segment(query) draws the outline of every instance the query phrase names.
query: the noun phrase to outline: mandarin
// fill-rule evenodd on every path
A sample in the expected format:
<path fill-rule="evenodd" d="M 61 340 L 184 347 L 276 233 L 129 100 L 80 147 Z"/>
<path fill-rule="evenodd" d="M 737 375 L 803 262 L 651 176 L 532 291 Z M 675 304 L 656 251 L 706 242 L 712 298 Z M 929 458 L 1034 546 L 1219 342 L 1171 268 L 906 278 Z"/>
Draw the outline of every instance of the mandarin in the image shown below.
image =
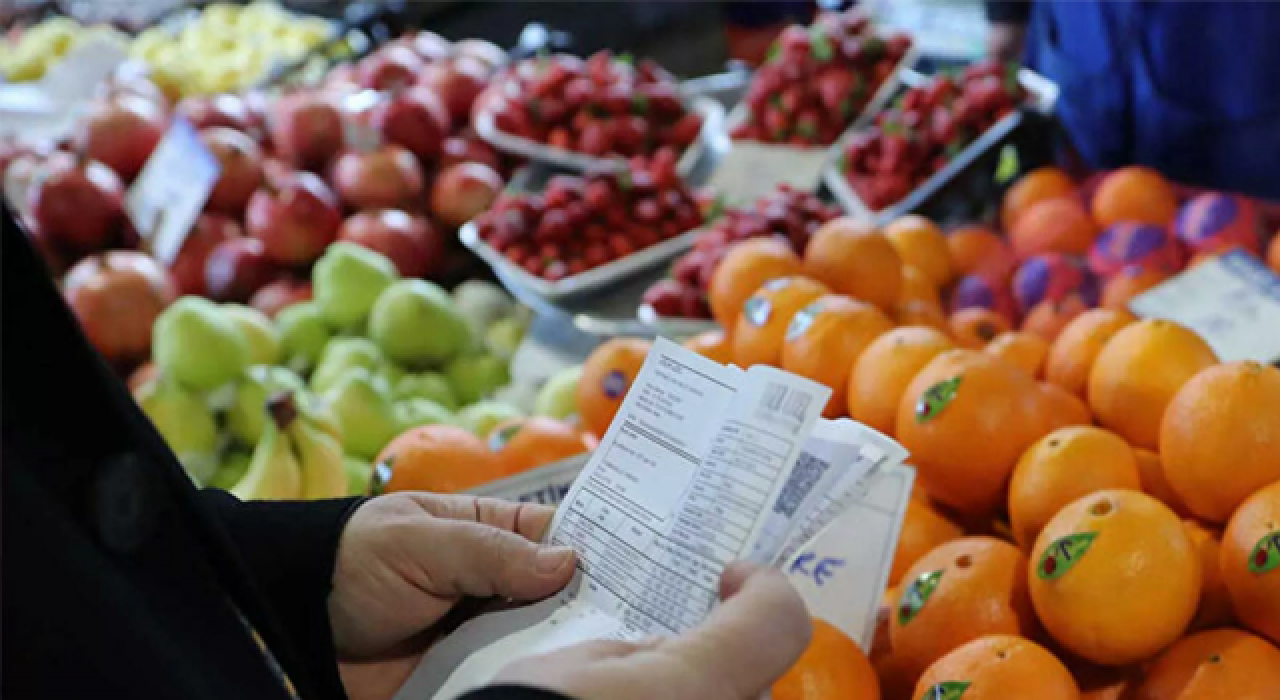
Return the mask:
<path fill-rule="evenodd" d="M 1094 192 L 1091 205 L 1093 217 L 1099 226 L 1106 227 L 1122 222 L 1131 222 L 1165 226 L 1172 224 L 1177 214 L 1177 201 L 1174 191 L 1166 179 L 1153 169 L 1140 166 L 1129 166 L 1113 171 L 1102 178 Z"/>
<path fill-rule="evenodd" d="M 877 676 L 866 654 L 842 631 L 820 618 L 812 618 L 813 633 L 809 645 L 791 668 L 772 685 L 771 696 L 774 700 L 880 700 L 880 691 Z"/>
<path fill-rule="evenodd" d="M 912 301 L 921 301 L 941 307 L 941 300 L 937 288 L 932 280 L 918 268 L 910 264 L 905 264 L 902 273 L 903 280 L 897 304 L 899 306 Z"/>
<path fill-rule="evenodd" d="M 1171 277 L 1172 273 L 1162 268 L 1131 265 L 1126 267 L 1104 283 L 1099 304 L 1102 308 L 1124 311 L 1128 310 L 1130 300 L 1159 285 Z"/>
<path fill-rule="evenodd" d="M 893 435 L 898 407 L 902 395 L 916 374 L 937 355 L 954 347 L 950 339 L 941 332 L 928 327 L 906 326 L 890 330 L 875 338 L 863 351 L 854 364 L 848 378 L 847 395 L 848 414 L 856 420 L 887 435 Z"/>
<path fill-rule="evenodd" d="M 603 437 L 611 424 L 629 388 L 639 372 L 651 347 L 650 341 L 634 338 L 614 338 L 606 341 L 594 350 L 583 365 L 583 372 L 577 387 L 577 403 L 583 427 L 592 434 Z"/>
<path fill-rule="evenodd" d="M 402 491 L 426 491 L 440 493 L 459 493 L 505 477 L 509 475 L 503 463 L 485 444 L 482 440 L 464 429 L 452 425 L 434 424 L 411 429 L 392 440 L 378 455 L 374 472 L 383 493 Z"/>
<path fill-rule="evenodd" d="M 1047 200 L 1075 196 L 1076 186 L 1071 177 L 1057 167 L 1045 166 L 1031 171 L 1021 177 L 1009 187 L 1004 196 L 1001 209 L 1001 222 L 1006 232 L 1013 228 L 1021 214 L 1035 204 Z"/>
<path fill-rule="evenodd" d="M 497 454 L 509 476 L 584 453 L 590 449 L 580 433 L 566 423 L 549 417 L 535 416 L 499 424 L 488 436 L 489 447 Z"/>
<path fill-rule="evenodd" d="M 806 277 L 786 277 L 769 280 L 744 302 L 742 312 L 737 319 L 732 335 L 734 363 L 744 369 L 757 365 L 777 366 L 780 362 L 783 348 L 792 317 L 811 302 L 828 293 L 828 288 L 821 283 Z"/>
<path fill-rule="evenodd" d="M 1239 507 L 1229 522 L 1221 540 L 1219 567 L 1238 619 L 1247 627 L 1269 638 L 1273 643 L 1280 644 L 1280 480 L 1256 492 Z"/>
<path fill-rule="evenodd" d="M 894 556 L 888 582 L 890 586 L 897 586 L 907 572 L 920 557 L 942 544 L 960 538 L 964 533 L 961 527 L 949 520 L 930 505 L 915 499 L 909 499 Z"/>
<path fill-rule="evenodd" d="M 1080 396 L 1085 396 L 1089 373 L 1098 354 L 1106 343 L 1120 330 L 1136 320 L 1134 316 L 1126 311 L 1103 309 L 1093 309 L 1084 312 L 1067 324 L 1052 344 L 1046 359 L 1044 375 L 1046 380 Z"/>
<path fill-rule="evenodd" d="M 1014 265 L 1012 252 L 1008 247 L 1003 238 L 988 228 L 974 225 L 958 228 L 947 234 L 946 242 L 949 250 L 954 276 L 959 277 L 978 272 L 995 259 L 1008 259 L 1010 270 Z"/>
<path fill-rule="evenodd" d="M 1083 400 L 1058 386 L 1045 382 L 1039 382 L 1041 408 L 1043 421 L 1038 436 L 1042 436 L 1059 429 L 1071 426 L 1088 426 L 1093 425 L 1092 415 L 1087 405 Z"/>
<path fill-rule="evenodd" d="M 816 299 L 794 314 L 787 329 L 781 355 L 781 369 L 813 380 L 832 388 L 832 394 L 822 414 L 829 419 L 843 416 L 848 406 L 846 394 L 852 369 L 865 348 L 881 335 L 893 328 L 893 322 L 874 306 L 839 295 L 826 295 Z"/>
<path fill-rule="evenodd" d="M 1263 639 L 1235 629 L 1214 629 L 1186 637 L 1165 651 L 1150 668 L 1131 700 L 1272 700 L 1280 695 L 1280 651 Z"/>
<path fill-rule="evenodd" d="M 956 649 L 933 664 L 918 681 L 914 695 L 921 700 L 1005 700 L 1019 699 L 1050 700 L 1079 700 L 1079 688 L 1067 668 L 1049 651 L 1027 639 L 1006 635 L 991 635 L 976 639 Z"/>
<path fill-rule="evenodd" d="M 708 298 L 713 317 L 723 329 L 732 329 L 745 301 L 762 285 L 772 279 L 802 274 L 803 266 L 801 260 L 787 243 L 773 238 L 754 238 L 734 244 L 715 268 L 708 286 Z"/>
<path fill-rule="evenodd" d="M 890 311 L 898 300 L 902 284 L 902 259 L 883 233 L 871 226 L 848 217 L 839 217 L 824 224 L 813 233 L 804 253 L 804 272 L 835 291 L 875 305 L 883 310 Z"/>
<path fill-rule="evenodd" d="M 1088 253 L 1100 231 L 1087 211 L 1074 197 L 1045 200 L 1034 204 L 1021 215 L 1009 233 L 1012 250 L 1018 258 L 1024 258 L 1047 253 L 1082 255 Z"/>
<path fill-rule="evenodd" d="M 1202 577 L 1201 596 L 1197 610 L 1189 629 L 1197 631 L 1231 624 L 1233 617 L 1232 604 L 1220 571 L 1220 535 L 1197 521 L 1186 518 L 1183 523 L 1188 535 L 1196 549 L 1200 560 Z"/>
<path fill-rule="evenodd" d="M 983 350 L 1023 370 L 1033 377 L 1038 377 L 1041 373 L 1049 348 L 1048 343 L 1038 335 L 1020 331 L 1008 331 L 997 336 L 988 343 Z"/>
<path fill-rule="evenodd" d="M 689 338 L 683 343 L 684 347 L 722 365 L 726 365 L 732 363 L 732 341 L 723 330 L 717 329 L 702 332 Z"/>
<path fill-rule="evenodd" d="M 1071 294 L 1059 300 L 1045 299 L 1033 306 L 1022 320 L 1021 330 L 1037 335 L 1050 343 L 1054 342 L 1063 329 L 1072 321 L 1090 309 L 1078 294 Z"/>
<path fill-rule="evenodd" d="M 1003 315 L 984 308 L 972 307 L 958 310 L 951 315 L 949 322 L 952 335 L 960 346 L 975 350 L 982 349 L 999 334 L 1012 330 L 1012 325 Z"/>
<path fill-rule="evenodd" d="M 918 215 L 907 215 L 892 221 L 884 230 L 884 234 L 903 262 L 923 272 L 935 287 L 944 287 L 953 279 L 953 273 L 950 252 L 945 235 L 938 226 L 928 219 Z"/>
<path fill-rule="evenodd" d="M 1189 516 L 1190 512 L 1169 483 L 1165 474 L 1163 465 L 1160 455 L 1154 451 L 1143 448 L 1133 448 L 1138 468 L 1143 491 L 1162 502 L 1179 515 L 1185 517 Z"/>
<path fill-rule="evenodd" d="M 949 320 L 941 305 L 917 300 L 913 300 L 897 305 L 894 311 L 894 317 L 898 326 L 919 326 L 932 328 L 949 336 L 951 329 Z"/>

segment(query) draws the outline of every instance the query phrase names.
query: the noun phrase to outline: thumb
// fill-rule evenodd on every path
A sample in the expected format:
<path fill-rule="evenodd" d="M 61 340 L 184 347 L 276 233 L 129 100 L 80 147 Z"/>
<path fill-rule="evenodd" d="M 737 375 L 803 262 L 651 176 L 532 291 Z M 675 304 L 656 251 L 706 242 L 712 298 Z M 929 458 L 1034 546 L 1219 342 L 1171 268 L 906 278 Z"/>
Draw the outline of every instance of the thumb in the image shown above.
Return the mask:
<path fill-rule="evenodd" d="M 576 564 L 576 556 L 571 548 L 540 545 L 512 532 L 494 526 L 475 522 L 443 519 L 434 522 L 440 529 L 439 536 L 433 540 L 447 544 L 433 552 L 426 570 L 438 594 L 482 597 L 495 595 L 521 600 L 537 600 L 553 594 L 563 588 L 572 578 Z"/>

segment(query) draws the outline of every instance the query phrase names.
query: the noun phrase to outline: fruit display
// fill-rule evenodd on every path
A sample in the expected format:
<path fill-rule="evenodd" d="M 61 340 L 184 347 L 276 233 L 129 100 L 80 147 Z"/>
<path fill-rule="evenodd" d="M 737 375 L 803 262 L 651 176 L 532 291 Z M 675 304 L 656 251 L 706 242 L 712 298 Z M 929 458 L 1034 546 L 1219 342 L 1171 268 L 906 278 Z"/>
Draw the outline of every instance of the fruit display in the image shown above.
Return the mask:
<path fill-rule="evenodd" d="M 478 127 L 496 146 L 507 147 L 506 136 L 540 144 L 558 151 L 594 157 L 652 157 L 663 151 L 681 155 L 699 138 L 705 116 L 686 105 L 676 78 L 651 60 L 632 61 L 629 57 L 616 57 L 607 49 L 584 59 L 567 55 L 540 56 L 523 61 L 504 71 L 491 90 L 492 97 L 479 102 L 475 119 Z M 490 134 L 485 125 L 491 123 L 497 134 Z"/>
<path fill-rule="evenodd" d="M 849 185 L 870 211 L 880 211 L 901 200 L 927 179 L 942 169 L 967 146 L 1022 103 L 1025 93 L 1017 80 L 1017 66 L 985 61 L 967 66 L 959 76 L 944 74 L 936 76 L 923 86 L 910 88 L 875 118 L 875 125 L 855 134 L 843 143 L 837 167 Z"/>
<path fill-rule="evenodd" d="M 697 195 L 677 176 L 674 155 L 666 151 L 647 161 L 636 159 L 628 170 L 604 169 L 581 176 L 560 175 L 551 178 L 543 192 L 535 195 L 505 195 L 475 221 L 477 238 L 514 265 L 535 276 L 554 283 L 620 259 L 701 226 L 705 218 Z"/>
<path fill-rule="evenodd" d="M 784 29 L 775 40 L 766 60 L 755 72 L 746 93 L 740 119 L 731 130 L 732 139 L 805 148 L 828 147 L 858 118 L 904 60 L 911 46 L 911 39 L 903 34 L 879 36 L 864 14 L 855 9 L 842 13 L 823 13 L 810 27 L 792 26 Z"/>

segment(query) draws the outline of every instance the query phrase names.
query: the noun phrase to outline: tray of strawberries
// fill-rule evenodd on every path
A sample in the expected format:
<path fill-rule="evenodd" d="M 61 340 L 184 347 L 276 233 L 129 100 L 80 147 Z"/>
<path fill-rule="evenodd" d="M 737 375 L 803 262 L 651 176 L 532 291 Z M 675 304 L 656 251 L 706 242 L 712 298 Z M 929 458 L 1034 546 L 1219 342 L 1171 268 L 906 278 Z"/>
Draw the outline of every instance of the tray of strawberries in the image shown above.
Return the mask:
<path fill-rule="evenodd" d="M 491 209 L 460 229 L 460 240 L 491 266 L 504 283 L 524 289 L 549 302 L 563 301 L 601 290 L 666 261 L 691 247 L 705 219 L 701 200 L 678 176 L 674 157 L 668 150 L 648 161 L 633 159 L 629 168 L 607 167 L 581 175 L 554 175 L 540 194 L 503 194 Z"/>
<path fill-rule="evenodd" d="M 959 74 L 944 73 L 930 77 L 904 76 L 904 90 L 870 123 L 847 132 L 837 144 L 822 179 L 847 212 L 883 223 L 918 209 L 944 186 L 1005 139 L 1022 123 L 1024 108 L 1051 113 L 1059 91 L 1055 84 L 1034 72 L 1013 65 L 984 61 L 969 65 Z"/>
<path fill-rule="evenodd" d="M 824 13 L 809 27 L 794 25 L 782 31 L 775 41 L 764 64 L 755 72 L 743 101 L 730 112 L 728 126 L 732 139 L 806 149 L 827 149 L 852 124 L 881 110 L 897 89 L 900 74 L 915 63 L 919 53 L 909 37 L 903 34 L 883 34 L 876 31 L 865 15 L 856 9 L 841 13 Z"/>
<path fill-rule="evenodd" d="M 724 108 L 712 99 L 686 96 L 676 78 L 651 60 L 638 61 L 603 50 L 586 59 L 566 54 L 542 55 L 521 61 L 507 69 L 477 103 L 472 116 L 476 133 L 502 151 L 579 172 L 614 166 L 620 158 L 649 157 L 666 150 L 678 154 L 677 171 L 682 177 L 692 171 L 701 156 L 706 138 L 723 129 Z"/>

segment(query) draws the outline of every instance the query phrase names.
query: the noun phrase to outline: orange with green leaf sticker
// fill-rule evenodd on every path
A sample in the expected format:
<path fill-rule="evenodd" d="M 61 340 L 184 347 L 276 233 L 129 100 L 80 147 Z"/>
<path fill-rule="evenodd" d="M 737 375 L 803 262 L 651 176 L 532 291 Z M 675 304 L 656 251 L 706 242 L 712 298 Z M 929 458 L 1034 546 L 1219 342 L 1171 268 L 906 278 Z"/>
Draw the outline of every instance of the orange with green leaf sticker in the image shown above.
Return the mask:
<path fill-rule="evenodd" d="M 1237 617 L 1247 627 L 1280 645 L 1280 480 L 1251 495 L 1233 514 L 1223 535 L 1219 556 L 1220 570 Z"/>
<path fill-rule="evenodd" d="M 979 638 L 959 647 L 934 663 L 918 680 L 913 700 L 1079 700 L 1080 691 L 1070 672 L 1055 656 L 1042 647 L 1024 638 L 1005 635 L 993 635 Z"/>

